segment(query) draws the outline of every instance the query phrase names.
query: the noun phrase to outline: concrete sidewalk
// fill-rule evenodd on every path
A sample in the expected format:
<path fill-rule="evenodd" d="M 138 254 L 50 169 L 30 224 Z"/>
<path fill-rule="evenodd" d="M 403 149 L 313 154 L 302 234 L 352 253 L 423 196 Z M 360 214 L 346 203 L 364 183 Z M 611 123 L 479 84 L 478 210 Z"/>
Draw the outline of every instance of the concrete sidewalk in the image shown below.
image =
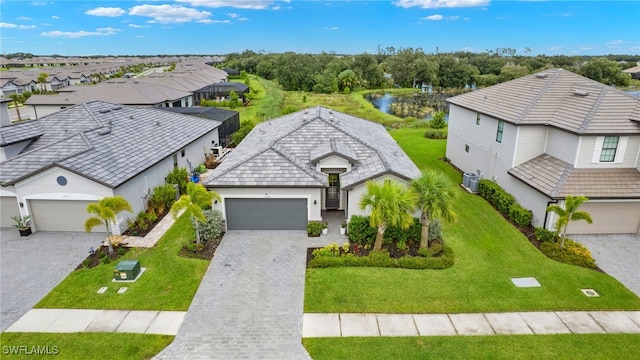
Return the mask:
<path fill-rule="evenodd" d="M 111 310 L 65 309 L 32 309 L 8 328 L 5 332 L 38 332 L 61 333 L 88 332 L 113 332 L 132 333 L 176 335 L 183 321 L 186 312 L 174 311 L 145 311 Z"/>
<path fill-rule="evenodd" d="M 304 313 L 302 338 L 319 337 L 422 336 L 465 335 L 504 335 L 527 334 L 553 334 L 622 333 L 640 333 L 640 311 L 601 311 L 585 312 L 560 311 L 556 312 L 526 312 L 447 314 L 349 314 L 327 313 Z"/>

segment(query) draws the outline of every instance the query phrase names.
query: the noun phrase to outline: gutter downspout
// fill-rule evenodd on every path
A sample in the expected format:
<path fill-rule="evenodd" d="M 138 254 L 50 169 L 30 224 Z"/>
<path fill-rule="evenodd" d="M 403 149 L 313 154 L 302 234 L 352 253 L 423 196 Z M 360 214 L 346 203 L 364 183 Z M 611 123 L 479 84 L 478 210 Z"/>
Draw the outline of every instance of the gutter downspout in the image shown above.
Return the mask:
<path fill-rule="evenodd" d="M 550 200 L 552 201 L 548 201 L 545 210 L 545 216 L 543 224 L 543 228 L 548 230 L 547 226 L 547 222 L 549 214 L 549 211 L 546 210 L 551 204 L 557 204 L 558 202 L 558 200 Z"/>

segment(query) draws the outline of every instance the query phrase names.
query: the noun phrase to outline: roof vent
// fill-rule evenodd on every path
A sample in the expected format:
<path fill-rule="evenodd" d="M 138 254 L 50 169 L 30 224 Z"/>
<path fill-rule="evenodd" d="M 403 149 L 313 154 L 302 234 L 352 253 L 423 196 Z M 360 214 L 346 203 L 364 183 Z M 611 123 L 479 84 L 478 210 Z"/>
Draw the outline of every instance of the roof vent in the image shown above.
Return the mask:
<path fill-rule="evenodd" d="M 117 107 L 113 107 L 112 110 L 118 110 L 122 109 L 122 106 L 115 106 Z"/>
<path fill-rule="evenodd" d="M 156 125 L 158 126 L 162 125 L 160 123 L 160 121 L 156 121 Z"/>
<path fill-rule="evenodd" d="M 100 129 L 98 133 L 100 134 L 98 135 L 105 135 L 110 133 L 111 132 L 111 128 L 109 127 L 104 127 Z"/>
<path fill-rule="evenodd" d="M 577 89 L 573 91 L 573 94 L 576 95 L 581 96 L 585 96 L 589 95 L 589 92 L 585 90 L 577 90 Z"/>
<path fill-rule="evenodd" d="M 539 79 L 545 78 L 549 75 L 545 73 L 538 73 L 534 76 L 536 76 L 536 78 L 541 78 Z"/>
<path fill-rule="evenodd" d="M 100 112 L 98 113 L 103 113 L 101 114 L 107 113 L 111 111 L 111 109 L 103 109 L 98 111 Z"/>

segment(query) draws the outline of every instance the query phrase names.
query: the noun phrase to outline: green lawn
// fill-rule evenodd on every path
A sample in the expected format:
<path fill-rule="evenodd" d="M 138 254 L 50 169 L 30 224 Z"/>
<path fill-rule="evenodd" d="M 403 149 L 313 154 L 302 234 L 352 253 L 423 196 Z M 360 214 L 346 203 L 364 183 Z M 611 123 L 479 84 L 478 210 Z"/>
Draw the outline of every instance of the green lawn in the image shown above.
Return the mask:
<path fill-rule="evenodd" d="M 445 270 L 420 270 L 377 268 L 341 268 L 307 269 L 305 295 L 305 312 L 408 313 L 445 313 L 562 310 L 640 309 L 640 299 L 616 280 L 606 274 L 550 260 L 538 251 L 530 242 L 483 199 L 460 190 L 454 207 L 458 215 L 458 223 L 444 227 L 445 240 L 455 251 L 456 262 L 453 267 Z M 452 167 L 440 160 L 445 154 L 445 140 L 429 140 L 422 137 L 423 130 L 401 129 L 392 131 L 392 135 L 420 168 L 429 167 L 441 170 L 448 174 L 456 184 L 460 182 L 460 176 Z M 515 288 L 510 279 L 515 277 L 535 277 L 543 286 L 538 288 Z M 595 288 L 602 296 L 593 298 L 586 297 L 579 290 L 583 288 Z"/>
<path fill-rule="evenodd" d="M 142 267 L 148 268 L 135 283 L 114 283 L 112 273 L 117 263 L 104 264 L 92 269 L 82 269 L 73 272 L 37 304 L 35 308 L 69 308 L 147 310 L 167 310 L 186 311 L 204 275 L 209 264 L 208 260 L 183 258 L 178 256 L 179 248 L 196 237 L 188 217 L 182 215 L 152 249 L 131 249 L 122 260 L 138 259 Z M 117 290 L 124 285 L 129 288 L 124 294 L 117 294 Z M 96 294 L 99 287 L 109 287 L 105 294 Z"/>
<path fill-rule="evenodd" d="M 640 352 L 640 334 L 590 334 L 588 335 L 530 335 L 431 337 L 394 337 L 332 338 L 311 338 L 303 339 L 303 343 L 312 358 L 316 360 L 331 359 L 353 360 L 366 359 L 506 359 L 510 360 L 521 359 L 604 359 L 629 359 L 636 358 Z"/>
<path fill-rule="evenodd" d="M 44 333 L 1 333 L 0 338 L 2 350 L 1 359 L 47 359 L 84 360 L 88 359 L 97 360 L 111 360 L 150 359 L 171 343 L 174 337 L 166 335 L 151 335 L 120 333 L 70 333 L 66 334 Z M 42 355 L 33 354 L 38 351 L 38 346 Z M 45 355 L 48 350 L 49 355 Z"/>

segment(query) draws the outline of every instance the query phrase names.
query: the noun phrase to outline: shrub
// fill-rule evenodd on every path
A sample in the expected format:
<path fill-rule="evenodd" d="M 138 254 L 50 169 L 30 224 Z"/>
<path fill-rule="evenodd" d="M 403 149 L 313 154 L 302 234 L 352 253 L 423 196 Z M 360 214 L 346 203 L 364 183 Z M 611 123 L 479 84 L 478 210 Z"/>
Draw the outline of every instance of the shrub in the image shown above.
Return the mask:
<path fill-rule="evenodd" d="M 425 131 L 424 136 L 425 137 L 431 139 L 446 139 L 448 135 L 448 133 L 446 129 L 429 129 Z"/>
<path fill-rule="evenodd" d="M 218 210 L 212 209 L 208 209 L 203 211 L 204 215 L 207 220 L 205 223 L 200 222 L 199 225 L 200 234 L 203 240 L 207 240 L 206 241 L 218 239 L 221 235 L 223 230 L 222 227 L 222 220 L 223 222 L 222 213 Z"/>
<path fill-rule="evenodd" d="M 494 195 L 494 204 L 499 211 L 503 214 L 507 216 L 509 215 L 509 210 L 511 206 L 515 203 L 515 198 L 510 194 L 505 191 L 501 188 L 497 188 L 499 189 Z"/>
<path fill-rule="evenodd" d="M 565 247 L 560 247 L 558 243 L 544 242 L 540 245 L 540 249 L 547 257 L 564 263 L 583 267 L 591 269 L 595 268 L 595 261 L 592 257 L 589 250 L 587 248 L 571 239 L 565 239 Z"/>
<path fill-rule="evenodd" d="M 453 251 L 448 247 L 444 245 L 441 257 L 416 257 L 406 256 L 396 260 L 392 259 L 388 252 L 382 251 L 371 252 L 368 256 L 354 256 L 352 253 L 335 256 L 330 252 L 325 255 L 316 256 L 308 263 L 308 267 L 313 268 L 340 267 L 350 266 L 365 267 L 395 267 L 415 269 L 443 269 L 451 267 L 454 263 Z M 325 248 L 314 250 L 314 254 L 327 251 L 325 246 Z M 339 248 L 337 244 L 332 244 L 333 250 L 339 252 Z"/>
<path fill-rule="evenodd" d="M 509 217 L 513 222 L 522 227 L 527 226 L 531 223 L 532 217 L 532 213 L 530 210 L 526 209 L 519 204 L 515 203 L 509 208 Z"/>
<path fill-rule="evenodd" d="M 367 266 L 374 267 L 395 267 L 395 261 L 390 256 L 388 252 L 383 250 L 384 251 L 373 251 L 368 254 L 369 260 L 369 265 Z"/>
<path fill-rule="evenodd" d="M 189 175 L 186 168 L 178 168 L 176 167 L 168 174 L 165 180 L 167 184 L 178 184 L 180 192 L 180 194 L 186 194 L 186 188 L 189 181 Z"/>
<path fill-rule="evenodd" d="M 535 227 L 534 232 L 536 238 L 541 242 L 556 242 L 557 240 L 555 232 L 541 227 Z"/>
<path fill-rule="evenodd" d="M 256 124 L 249 120 L 246 120 L 241 122 L 240 127 L 237 131 L 231 134 L 231 139 L 233 144 L 238 145 L 251 131 L 255 126 L 255 125 Z"/>
<path fill-rule="evenodd" d="M 316 257 L 336 257 L 340 256 L 340 248 L 336 243 L 332 243 L 322 248 L 317 249 L 313 251 L 313 256 Z"/>
<path fill-rule="evenodd" d="M 442 229 L 443 227 L 441 222 L 439 219 L 435 219 L 430 223 L 428 235 L 428 240 L 430 244 L 434 243 L 435 242 L 442 242 Z"/>
<path fill-rule="evenodd" d="M 324 222 L 318 221 L 310 221 L 308 224 L 308 229 L 307 227 L 308 232 L 308 236 L 312 237 L 316 237 L 320 236 L 321 233 L 324 228 L 326 228 L 326 224 Z"/>
<path fill-rule="evenodd" d="M 375 239 L 376 233 L 377 230 L 371 227 L 369 223 L 369 218 L 364 216 L 352 215 L 348 226 L 349 232 L 349 238 L 352 243 L 364 245 L 372 245 Z"/>
<path fill-rule="evenodd" d="M 149 201 L 149 206 L 154 209 L 156 213 L 161 215 L 168 211 L 172 205 L 176 200 L 176 192 L 173 186 L 169 184 L 165 184 L 154 188 L 152 195 Z"/>
<path fill-rule="evenodd" d="M 414 218 L 414 222 L 409 228 L 404 230 L 397 226 L 388 226 L 384 234 L 384 242 L 388 244 L 390 243 L 401 242 L 405 243 L 415 241 L 420 241 L 421 233 L 421 224 L 419 218 Z M 375 239 L 375 229 L 373 235 Z M 367 217 L 367 224 L 369 220 Z"/>
<path fill-rule="evenodd" d="M 439 111 L 435 113 L 434 113 L 431 121 L 430 122 L 430 127 L 433 129 L 441 129 L 445 128 L 447 124 L 446 121 L 446 116 L 444 112 L 443 111 Z"/>
<path fill-rule="evenodd" d="M 427 249 L 429 257 L 435 257 L 441 255 L 441 252 L 442 254 L 444 248 L 443 244 L 439 243 L 435 243 L 430 246 Z"/>
<path fill-rule="evenodd" d="M 496 183 L 490 180 L 486 179 L 481 179 L 478 183 L 478 191 L 481 196 L 488 201 L 493 204 L 492 200 L 495 192 L 496 192 L 499 187 Z"/>

